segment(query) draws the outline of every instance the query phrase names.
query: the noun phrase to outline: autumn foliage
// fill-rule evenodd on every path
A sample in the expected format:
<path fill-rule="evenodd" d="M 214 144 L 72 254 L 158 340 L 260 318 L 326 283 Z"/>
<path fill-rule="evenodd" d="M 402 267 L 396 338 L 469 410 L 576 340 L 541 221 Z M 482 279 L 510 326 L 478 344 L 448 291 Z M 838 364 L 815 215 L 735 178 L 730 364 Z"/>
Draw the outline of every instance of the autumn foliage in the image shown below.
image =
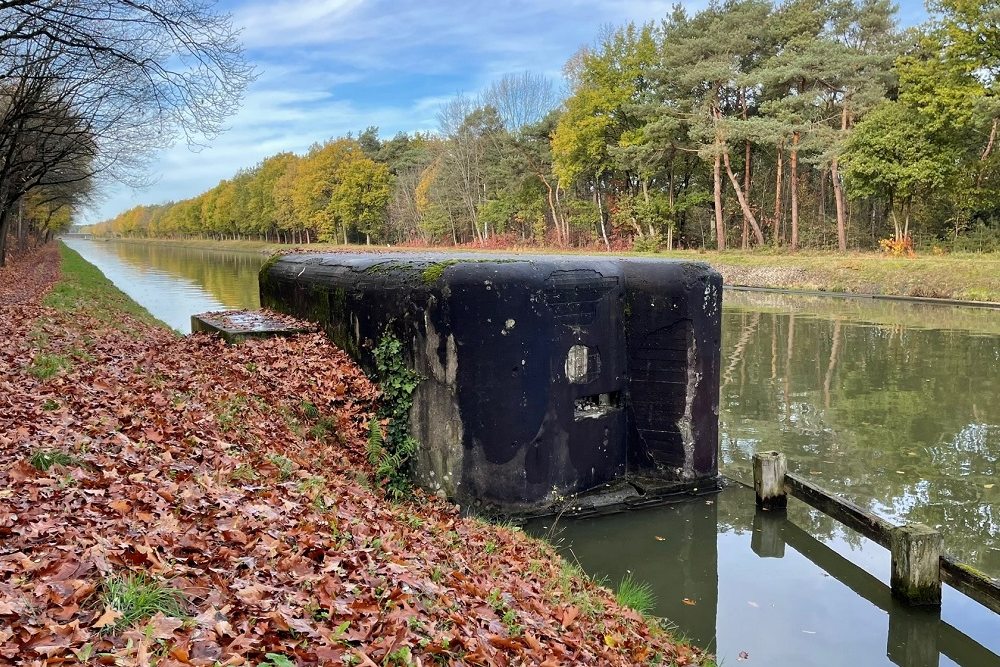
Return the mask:
<path fill-rule="evenodd" d="M 609 665 L 698 662 L 700 655 L 678 644 L 588 580 L 572 575 L 547 546 L 516 531 L 460 516 L 455 507 L 417 492 L 406 502 L 390 502 L 371 479 L 364 443 L 380 394 L 352 362 L 319 333 L 228 346 L 205 334 L 181 338 L 124 313 L 49 306 L 41 299 L 57 274 L 58 252 L 52 246 L 0 272 L 0 664 L 76 663 L 185 665 L 346 664 Z M 164 604 L 123 609 L 128 587 L 152 586 Z"/>

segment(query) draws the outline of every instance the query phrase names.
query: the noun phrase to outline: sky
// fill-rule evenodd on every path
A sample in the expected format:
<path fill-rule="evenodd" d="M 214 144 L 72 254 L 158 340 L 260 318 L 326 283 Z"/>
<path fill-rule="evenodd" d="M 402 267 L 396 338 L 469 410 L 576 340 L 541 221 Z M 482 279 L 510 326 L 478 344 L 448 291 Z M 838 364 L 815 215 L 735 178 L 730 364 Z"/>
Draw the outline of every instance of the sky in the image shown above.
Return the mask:
<path fill-rule="evenodd" d="M 376 0 L 221 0 L 219 9 L 231 13 L 259 76 L 249 88 L 241 111 L 227 122 L 228 131 L 195 153 L 183 141 L 155 156 L 151 167 L 152 185 L 139 190 L 109 183 L 99 203 L 81 214 L 81 224 L 102 221 L 138 204 L 152 204 L 192 197 L 266 157 L 282 151 L 304 152 L 314 143 L 377 126 L 382 136 L 436 129 L 438 107 L 459 93 L 474 95 L 504 74 L 529 71 L 544 74 L 562 84 L 562 66 L 579 47 L 593 42 L 602 26 L 663 19 L 675 0 L 427 0 L 416 2 Z M 921 0 L 897 0 L 901 25 L 914 25 L 926 18 Z M 708 0 L 683 0 L 688 11 L 698 11 Z"/>

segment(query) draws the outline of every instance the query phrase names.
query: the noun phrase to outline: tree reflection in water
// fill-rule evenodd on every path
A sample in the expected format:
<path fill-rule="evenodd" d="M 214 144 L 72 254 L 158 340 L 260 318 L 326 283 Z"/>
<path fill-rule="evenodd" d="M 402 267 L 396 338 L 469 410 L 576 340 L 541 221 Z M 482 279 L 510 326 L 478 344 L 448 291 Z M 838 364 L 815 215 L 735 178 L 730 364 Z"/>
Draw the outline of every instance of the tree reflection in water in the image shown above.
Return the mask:
<path fill-rule="evenodd" d="M 1000 457 L 1000 318 L 995 310 L 854 299 L 805 297 L 726 291 L 723 344 L 729 381 L 723 383 L 721 400 L 722 464 L 727 474 L 748 482 L 752 454 L 759 449 L 776 449 L 787 453 L 791 470 L 812 476 L 818 483 L 894 521 L 916 521 L 947 528 L 946 549 L 964 561 L 997 577 L 1000 573 L 1000 484 L 995 485 Z"/>

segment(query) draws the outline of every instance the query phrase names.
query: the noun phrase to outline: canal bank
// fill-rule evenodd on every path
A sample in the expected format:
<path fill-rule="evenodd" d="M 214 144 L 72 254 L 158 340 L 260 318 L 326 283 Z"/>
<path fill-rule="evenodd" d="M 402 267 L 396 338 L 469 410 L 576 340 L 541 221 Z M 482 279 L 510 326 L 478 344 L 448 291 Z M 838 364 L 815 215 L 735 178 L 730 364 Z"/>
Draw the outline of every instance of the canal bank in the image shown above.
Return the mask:
<path fill-rule="evenodd" d="M 0 417 L 0 616 L 0 655 L 9 660 L 112 658 L 168 664 L 287 664 L 411 664 L 415 659 L 474 664 L 706 664 L 703 656 L 619 602 L 544 544 L 516 530 L 460 517 L 453 506 L 416 492 L 414 501 L 395 503 L 384 499 L 364 453 L 378 393 L 346 356 L 318 334 L 228 346 L 209 336 L 179 337 L 158 325 L 70 251 L 65 253 L 63 280 L 51 286 L 59 261 L 50 247 L 4 271 L 0 377 L 7 378 Z"/>
<path fill-rule="evenodd" d="M 727 291 L 723 311 L 723 372 L 720 422 L 722 471 L 749 482 L 750 455 L 761 448 L 785 450 L 797 472 L 809 474 L 816 482 L 894 521 L 916 520 L 947 529 L 946 548 L 994 576 L 999 575 L 996 466 L 1000 453 L 997 361 L 1000 357 L 995 312 L 975 308 Z M 784 558 L 762 560 L 754 551 L 753 502 L 726 502 L 726 491 L 709 509 L 698 530 L 716 535 L 715 552 L 702 548 L 712 540 L 681 538 L 694 517 L 685 514 L 676 526 L 664 518 L 667 508 L 578 521 L 559 520 L 555 539 L 590 572 L 616 585 L 630 570 L 660 593 L 653 612 L 670 618 L 685 633 L 711 647 L 726 664 L 736 663 L 744 650 L 756 664 L 782 664 L 788 651 L 796 651 L 798 664 L 842 664 L 809 651 L 827 646 L 807 630 L 823 634 L 832 647 L 841 638 L 859 636 L 860 665 L 895 664 L 885 656 L 889 629 L 900 627 L 897 615 L 880 609 L 881 592 L 872 583 L 886 576 L 887 552 L 817 516 L 794 522 L 819 544 L 833 549 L 866 571 L 869 577 L 843 583 L 828 559 L 806 573 L 781 569 L 797 562 L 813 562 L 800 551 L 801 541 L 787 540 Z M 994 652 L 1000 651 L 996 617 L 971 604 L 952 603 L 946 591 L 943 622 Z M 709 568 L 702 581 L 715 581 L 714 593 L 702 593 L 700 583 L 677 585 L 671 578 L 692 576 L 692 563 Z M 147 248 L 147 276 L 172 263 Z M 193 257 L 182 265 L 185 276 L 211 273 Z M 855 589 L 875 595 L 874 602 L 861 598 L 840 606 L 839 599 L 858 595 Z M 942 644 L 942 664 L 992 664 L 950 658 Z M 119 262 L 142 267 L 131 250 L 122 249 Z M 791 616 L 811 619 L 818 629 L 786 622 Z M 767 615 L 756 611 L 763 598 L 770 601 Z M 617 528 L 631 523 L 642 526 L 633 533 Z M 780 594 L 766 594 L 770 584 L 781 587 Z M 688 550 L 669 551 L 679 543 L 692 545 Z M 212 295 L 219 287 L 206 283 L 204 291 Z M 935 625 L 946 638 L 952 631 Z M 628 544 L 628 557 L 617 557 Z"/>
<path fill-rule="evenodd" d="M 720 272 L 726 286 L 787 290 L 791 292 L 839 293 L 863 296 L 894 296 L 1000 304 L 1000 253 L 962 253 L 905 257 L 891 257 L 884 254 L 857 252 L 845 254 L 830 252 L 802 251 L 793 253 L 770 250 L 750 252 L 731 250 L 726 252 L 682 251 L 651 253 L 613 253 L 633 257 L 660 257 L 707 262 Z M 371 251 L 375 246 L 346 246 L 316 243 L 305 245 L 278 244 L 258 241 L 186 239 L 118 239 L 114 243 L 236 252 L 271 254 L 298 249 L 310 251 Z M 566 249 L 516 248 L 508 252 L 516 253 L 574 252 Z M 392 251 L 409 250 L 440 251 L 444 248 L 407 248 L 391 247 Z M 445 248 L 449 250 L 476 252 L 473 248 Z M 581 249 L 580 254 L 594 253 L 595 249 Z"/>

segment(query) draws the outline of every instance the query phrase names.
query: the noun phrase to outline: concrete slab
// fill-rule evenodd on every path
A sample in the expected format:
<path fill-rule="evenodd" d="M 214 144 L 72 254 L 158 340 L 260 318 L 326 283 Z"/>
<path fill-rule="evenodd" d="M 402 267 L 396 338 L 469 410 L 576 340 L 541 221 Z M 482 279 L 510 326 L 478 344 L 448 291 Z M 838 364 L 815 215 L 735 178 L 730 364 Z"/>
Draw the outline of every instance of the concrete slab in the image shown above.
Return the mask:
<path fill-rule="evenodd" d="M 266 338 L 276 336 L 288 336 L 315 331 L 315 326 L 278 313 L 261 310 L 236 310 L 211 312 L 192 315 L 191 320 L 192 332 L 204 332 L 218 334 L 229 344 L 237 344 L 249 338 Z"/>

